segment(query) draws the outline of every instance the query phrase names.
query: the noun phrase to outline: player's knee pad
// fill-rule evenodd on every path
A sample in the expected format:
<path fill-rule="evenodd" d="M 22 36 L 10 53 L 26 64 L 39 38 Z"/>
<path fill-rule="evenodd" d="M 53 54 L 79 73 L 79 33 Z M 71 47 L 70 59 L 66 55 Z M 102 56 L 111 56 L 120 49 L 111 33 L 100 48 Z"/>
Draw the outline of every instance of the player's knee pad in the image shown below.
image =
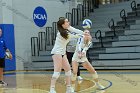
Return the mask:
<path fill-rule="evenodd" d="M 65 76 L 71 76 L 71 70 L 67 71 L 69 72 L 65 72 Z"/>
<path fill-rule="evenodd" d="M 76 74 L 72 74 L 71 80 L 74 81 L 76 81 L 77 75 Z"/>
<path fill-rule="evenodd" d="M 54 72 L 52 76 L 52 79 L 58 79 L 60 75 L 60 72 Z"/>
<path fill-rule="evenodd" d="M 92 74 L 92 76 L 94 79 L 98 78 L 98 75 L 96 71 L 94 71 L 96 72 Z"/>

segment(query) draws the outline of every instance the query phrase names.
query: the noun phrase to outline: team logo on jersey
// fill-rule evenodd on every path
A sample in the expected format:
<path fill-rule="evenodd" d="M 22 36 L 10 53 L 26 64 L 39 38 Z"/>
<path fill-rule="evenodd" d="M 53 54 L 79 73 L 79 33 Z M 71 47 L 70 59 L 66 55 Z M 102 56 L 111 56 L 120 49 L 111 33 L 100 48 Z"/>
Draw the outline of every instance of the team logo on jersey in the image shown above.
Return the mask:
<path fill-rule="evenodd" d="M 47 14 L 44 8 L 39 6 L 37 7 L 36 7 L 33 13 L 33 19 L 36 25 L 40 27 L 42 27 L 46 24 L 47 20 Z"/>

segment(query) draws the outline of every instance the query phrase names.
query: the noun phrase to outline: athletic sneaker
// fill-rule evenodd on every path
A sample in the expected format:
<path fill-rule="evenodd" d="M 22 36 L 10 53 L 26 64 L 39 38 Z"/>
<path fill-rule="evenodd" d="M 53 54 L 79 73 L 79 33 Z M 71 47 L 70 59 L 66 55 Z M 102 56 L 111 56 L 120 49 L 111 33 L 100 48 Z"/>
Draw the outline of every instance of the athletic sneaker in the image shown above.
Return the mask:
<path fill-rule="evenodd" d="M 79 84 L 81 84 L 83 82 L 83 78 L 80 76 L 77 77 L 78 83 Z"/>
<path fill-rule="evenodd" d="M 75 93 L 74 90 L 74 88 L 72 87 L 68 87 L 66 91 L 66 93 Z"/>
<path fill-rule="evenodd" d="M 0 81 L 0 85 L 3 86 L 8 86 L 8 84 L 6 82 L 2 81 Z"/>
<path fill-rule="evenodd" d="M 96 83 L 96 85 L 98 88 L 99 89 L 104 90 L 106 88 L 104 86 L 98 83 Z"/>
<path fill-rule="evenodd" d="M 56 93 L 55 89 L 51 89 L 49 93 Z"/>
<path fill-rule="evenodd" d="M 74 93 L 74 89 L 75 88 L 71 87 L 71 92 Z"/>
<path fill-rule="evenodd" d="M 78 80 L 82 80 L 84 79 L 80 76 L 78 76 L 77 78 Z"/>

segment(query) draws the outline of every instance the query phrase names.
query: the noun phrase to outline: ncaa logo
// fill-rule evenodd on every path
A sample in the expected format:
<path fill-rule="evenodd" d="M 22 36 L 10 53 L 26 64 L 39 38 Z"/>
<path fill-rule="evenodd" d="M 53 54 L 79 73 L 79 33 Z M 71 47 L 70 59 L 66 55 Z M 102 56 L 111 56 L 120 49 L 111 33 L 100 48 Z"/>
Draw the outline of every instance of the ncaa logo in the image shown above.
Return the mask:
<path fill-rule="evenodd" d="M 42 27 L 46 24 L 47 20 L 47 14 L 44 8 L 39 6 L 40 7 L 36 7 L 33 13 L 33 19 L 36 25 L 40 27 Z"/>

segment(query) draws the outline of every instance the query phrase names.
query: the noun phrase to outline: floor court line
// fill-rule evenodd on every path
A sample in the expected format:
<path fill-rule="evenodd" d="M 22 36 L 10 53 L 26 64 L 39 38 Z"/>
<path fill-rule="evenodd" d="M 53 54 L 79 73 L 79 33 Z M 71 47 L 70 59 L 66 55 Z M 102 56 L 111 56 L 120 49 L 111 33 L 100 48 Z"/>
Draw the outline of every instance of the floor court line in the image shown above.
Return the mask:
<path fill-rule="evenodd" d="M 107 87 L 105 91 L 105 93 L 123 93 L 121 92 L 126 93 L 140 93 L 139 86 L 140 82 L 139 81 L 140 74 L 137 73 L 140 73 L 140 70 L 134 70 L 130 71 L 129 69 L 128 73 L 126 70 L 118 70 L 120 71 L 115 70 L 115 71 L 97 71 L 100 77 L 101 83 L 101 85 L 103 81 L 103 86 L 104 84 L 106 88 Z M 50 81 L 51 76 L 53 72 L 41 71 L 42 72 L 38 71 L 37 72 L 35 71 L 26 72 L 28 71 L 21 71 L 23 72 L 19 72 L 12 74 L 8 72 L 9 73 L 5 74 L 5 77 L 9 78 L 8 79 L 12 78 L 14 79 L 15 78 L 14 75 L 17 77 L 20 77 L 26 79 L 30 78 L 28 79 L 36 78 L 36 77 L 32 77 L 32 76 L 36 76 L 39 78 L 38 79 L 40 79 L 42 77 L 45 78 L 46 76 Z M 93 87 L 93 91 L 92 92 L 92 88 L 87 87 L 83 87 L 79 88 L 82 90 L 78 90 L 78 92 L 76 93 L 104 93 L 104 91 L 100 90 L 95 90 L 92 84 L 90 87 Z M 117 71 L 119 74 L 123 74 L 126 76 L 123 76 L 127 79 L 135 81 L 137 84 L 138 85 L 134 86 L 129 82 L 121 78 L 116 76 Z M 91 79 L 90 74 L 85 71 L 81 71 L 81 76 L 86 79 Z M 62 72 L 62 78 L 60 77 L 62 82 L 64 79 L 64 75 Z M 47 85 L 44 83 L 39 83 L 42 84 L 41 87 L 41 88 Z M 47 92 L 49 89 L 49 82 L 46 90 Z M 64 88 L 62 93 L 65 93 L 65 88 Z M 111 82 L 113 82 L 112 86 L 111 84 L 110 86 Z M 83 83 L 84 85 L 82 86 L 85 86 L 85 83 Z M 28 87 L 28 85 L 26 86 L 25 84 L 25 87 Z M 65 85 L 60 85 L 62 86 L 61 88 Z M 92 82 L 90 81 L 85 81 L 88 82 Z M 84 91 L 88 91 L 89 92 L 84 92 Z M 17 81 L 19 82 L 19 78 Z M 41 77 L 39 77 L 38 76 L 41 76 Z M 111 74 L 109 73 L 111 72 Z M 115 76 L 114 74 L 115 72 Z M 109 82 L 110 80 L 110 84 Z M 35 84 L 37 84 L 36 82 Z M 60 82 L 59 84 L 61 84 Z M 59 91 L 57 92 L 59 93 Z M 6 91 L 5 93 L 7 93 Z M 37 93 L 39 93 L 38 91 Z M 13 74 L 13 77 L 12 76 Z"/>
<path fill-rule="evenodd" d="M 16 75 L 14 76 L 19 75 L 26 75 L 24 76 L 32 74 L 36 75 L 40 75 L 41 74 L 46 75 L 46 74 L 46 73 L 48 72 L 42 72 L 44 73 L 40 72 L 26 72 L 22 71 L 24 72 L 15 72 L 13 75 L 13 76 Z M 91 89 L 95 87 L 95 83 L 94 86 L 81 90 L 75 93 L 85 93 L 87 92 L 83 92 L 86 91 L 91 90 L 93 90 Z M 10 76 L 12 76 L 13 71 L 12 73 L 8 72 L 9 73 L 5 74 L 7 77 Z M 85 80 L 89 80 L 91 82 L 95 82 L 89 79 L 85 78 Z M 111 85 L 107 86 L 106 86 L 105 90 L 106 89 L 110 87 L 112 86 Z M 15 88 L 13 88 L 18 90 L 16 91 L 23 90 L 21 89 Z M 95 89 L 92 91 L 91 92 L 92 93 L 94 93 L 94 91 L 97 91 Z M 45 93 L 49 91 L 45 90 Z M 101 91 L 101 90 L 97 92 L 95 93 L 97 93 Z M 52 75 L 51 74 L 47 74 L 47 75 Z M 106 81 L 108 82 L 107 79 Z M 89 92 L 91 91 L 88 92 L 89 93 L 91 93 Z M 31 88 L 31 90 L 32 90 L 32 89 Z"/>

